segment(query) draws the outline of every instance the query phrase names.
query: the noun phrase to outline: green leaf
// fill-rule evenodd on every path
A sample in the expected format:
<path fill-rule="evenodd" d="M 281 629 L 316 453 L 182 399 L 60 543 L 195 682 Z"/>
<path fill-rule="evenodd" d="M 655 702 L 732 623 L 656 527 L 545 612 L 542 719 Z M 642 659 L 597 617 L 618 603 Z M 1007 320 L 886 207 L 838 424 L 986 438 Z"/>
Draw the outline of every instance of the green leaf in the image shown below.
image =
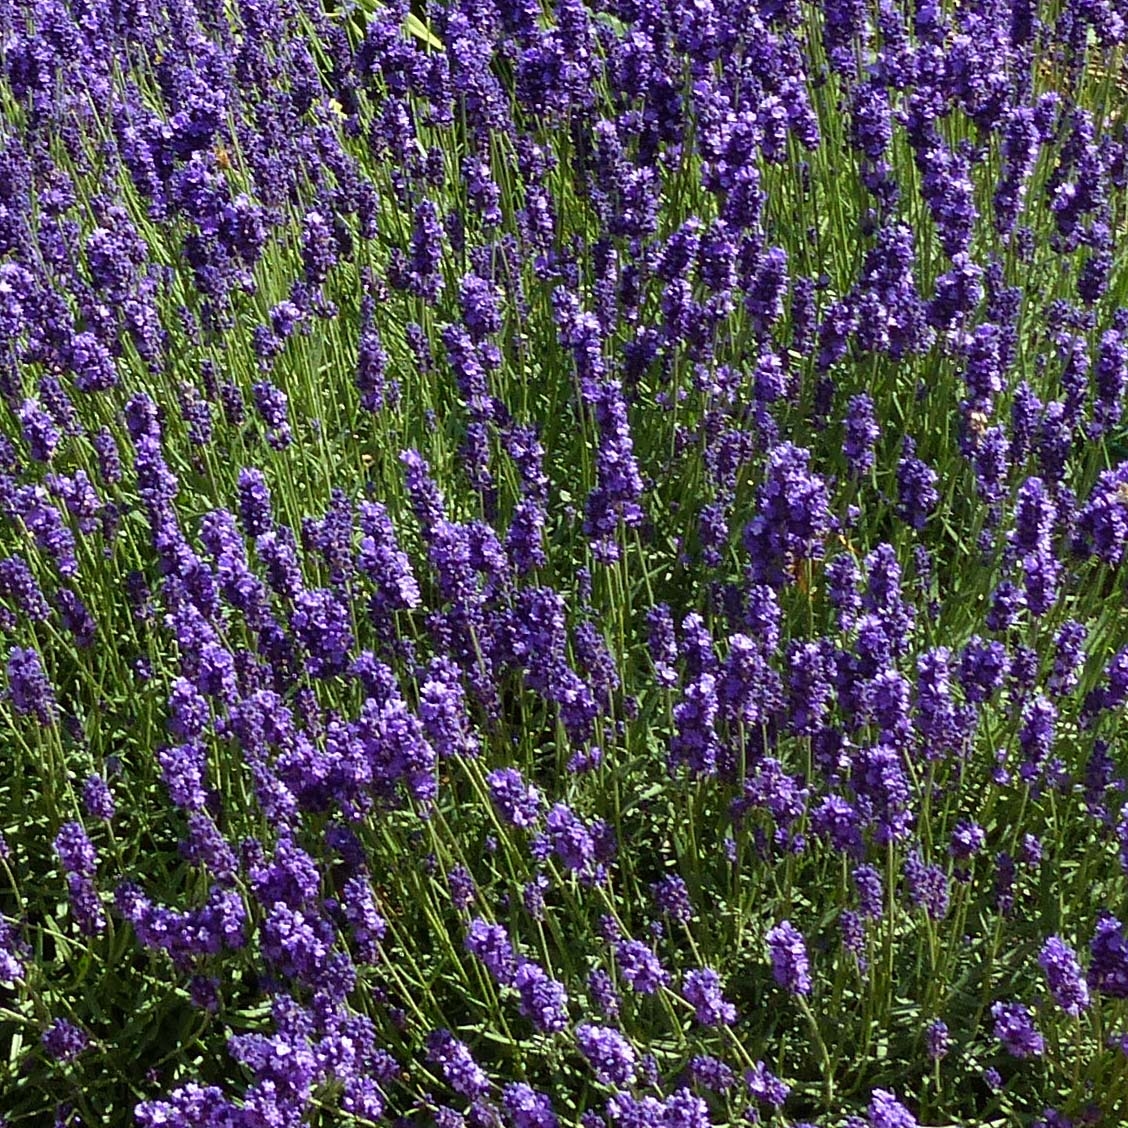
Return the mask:
<path fill-rule="evenodd" d="M 595 20 L 603 24 L 613 31 L 620 38 L 625 38 L 627 33 L 627 27 L 622 21 L 610 14 L 605 12 L 595 13 Z"/>
<path fill-rule="evenodd" d="M 413 13 L 409 13 L 405 22 L 405 30 L 432 49 L 442 51 L 444 47 L 442 41 L 432 33 L 428 26 L 417 16 Z"/>

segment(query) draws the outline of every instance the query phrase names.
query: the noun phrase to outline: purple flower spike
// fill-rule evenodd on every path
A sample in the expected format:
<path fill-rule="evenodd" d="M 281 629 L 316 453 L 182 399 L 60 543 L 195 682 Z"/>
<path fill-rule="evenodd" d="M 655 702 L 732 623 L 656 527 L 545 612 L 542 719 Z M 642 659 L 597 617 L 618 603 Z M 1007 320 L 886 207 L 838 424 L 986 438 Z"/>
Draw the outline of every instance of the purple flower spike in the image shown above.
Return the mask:
<path fill-rule="evenodd" d="M 1090 965 L 1087 977 L 1088 986 L 1092 990 L 1113 998 L 1128 998 L 1128 943 L 1122 923 L 1115 916 L 1105 915 L 1098 923 L 1090 948 Z"/>
<path fill-rule="evenodd" d="M 948 1026 L 941 1020 L 936 1020 L 929 1024 L 925 1031 L 926 1052 L 930 1061 L 935 1062 L 939 1061 L 947 1055 L 950 1047 L 950 1038 Z"/>
<path fill-rule="evenodd" d="M 636 1053 L 628 1041 L 614 1029 L 581 1023 L 576 1029 L 576 1041 L 581 1054 L 587 1059 L 600 1083 L 606 1085 L 629 1085 L 634 1083 L 637 1060 Z"/>
<path fill-rule="evenodd" d="M 64 1018 L 56 1018 L 42 1035 L 42 1043 L 48 1055 L 55 1060 L 61 1062 L 68 1062 L 79 1056 L 89 1046 L 89 1037 L 81 1028 Z"/>
<path fill-rule="evenodd" d="M 1044 1038 L 1034 1025 L 1031 1009 L 1021 1003 L 1010 1003 L 996 1002 L 991 1009 L 991 1015 L 995 1019 L 994 1034 L 1008 1052 L 1015 1057 L 1022 1059 L 1041 1056 L 1045 1048 Z"/>
<path fill-rule="evenodd" d="M 694 1005 L 696 1018 L 701 1025 L 709 1026 L 732 1025 L 736 1020 L 736 1007 L 724 999 L 719 976 L 713 970 L 705 968 L 687 972 L 683 984 L 683 992 L 687 1001 Z"/>
<path fill-rule="evenodd" d="M 789 921 L 784 920 L 768 932 L 766 939 L 772 963 L 773 976 L 778 984 L 790 993 L 797 995 L 807 995 L 811 993 L 812 987 L 807 950 L 803 936 Z"/>
<path fill-rule="evenodd" d="M 55 850 L 66 872 L 89 877 L 95 874 L 98 863 L 97 851 L 79 822 L 68 822 L 61 827 L 54 841 Z"/>
<path fill-rule="evenodd" d="M 616 943 L 616 957 L 622 976 L 635 991 L 644 994 L 654 994 L 661 987 L 667 984 L 670 978 L 654 951 L 646 945 L 634 940 L 623 940 Z"/>
<path fill-rule="evenodd" d="M 457 1092 L 471 1099 L 486 1095 L 490 1089 L 487 1076 L 474 1060 L 468 1047 L 446 1030 L 437 1030 L 427 1038 L 428 1061 L 440 1066 L 449 1085 Z"/>
<path fill-rule="evenodd" d="M 498 811 L 509 824 L 517 828 L 526 829 L 534 825 L 541 816 L 544 801 L 540 791 L 534 786 L 525 782 L 520 772 L 513 767 L 493 771 L 487 777 L 491 798 Z"/>
<path fill-rule="evenodd" d="M 508 1084 L 502 1093 L 502 1103 L 514 1128 L 557 1128 L 558 1121 L 548 1097 L 539 1093 L 523 1082 Z"/>
<path fill-rule="evenodd" d="M 829 493 L 825 481 L 810 469 L 810 452 L 789 443 L 781 443 L 769 454 L 763 482 L 757 492 L 757 514 L 744 530 L 744 546 L 750 557 L 752 581 L 780 588 L 791 576 L 791 571 L 799 560 L 821 557 L 823 550 L 823 542 L 830 528 Z"/>
<path fill-rule="evenodd" d="M 1055 1001 L 1065 1012 L 1076 1017 L 1090 1004 L 1089 988 L 1075 952 L 1060 937 L 1052 936 L 1046 940 L 1040 953 L 1038 961 L 1046 975 L 1050 991 Z"/>
<path fill-rule="evenodd" d="M 22 715 L 34 715 L 42 726 L 48 726 L 53 722 L 57 713 L 57 705 L 53 688 L 43 668 L 42 661 L 37 651 L 31 648 L 12 647 L 7 665 L 9 698 L 15 711 Z"/>
<path fill-rule="evenodd" d="M 868 1112 L 868 1120 L 871 1128 L 917 1128 L 918 1122 L 911 1112 L 889 1091 L 878 1089 L 872 1092 Z"/>

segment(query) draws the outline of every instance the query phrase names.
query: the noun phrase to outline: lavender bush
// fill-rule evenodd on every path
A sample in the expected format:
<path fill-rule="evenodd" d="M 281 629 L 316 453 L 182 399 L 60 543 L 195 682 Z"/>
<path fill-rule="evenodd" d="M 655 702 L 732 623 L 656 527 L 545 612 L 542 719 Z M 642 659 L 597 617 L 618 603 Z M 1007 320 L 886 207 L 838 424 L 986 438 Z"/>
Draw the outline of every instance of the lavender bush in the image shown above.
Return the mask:
<path fill-rule="evenodd" d="M 0 717 L 0 1122 L 219 1128 L 373 1125 L 496 1128 L 1115 1126 L 1128 1119 L 1128 773 L 1120 729 L 1128 692 L 1128 420 L 1128 114 L 1128 18 L 1115 0 L 556 0 L 552 3 L 271 0 L 12 0 L 0 6 Z"/>

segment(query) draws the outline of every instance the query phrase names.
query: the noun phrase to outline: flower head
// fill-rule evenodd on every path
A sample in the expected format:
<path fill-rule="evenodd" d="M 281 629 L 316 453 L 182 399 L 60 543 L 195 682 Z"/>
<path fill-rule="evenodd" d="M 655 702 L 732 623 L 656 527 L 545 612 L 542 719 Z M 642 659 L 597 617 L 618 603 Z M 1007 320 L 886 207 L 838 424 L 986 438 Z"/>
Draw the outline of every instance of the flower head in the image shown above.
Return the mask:
<path fill-rule="evenodd" d="M 1044 1038 L 1034 1025 L 1031 1009 L 1021 1003 L 1005 1003 L 1000 1001 L 995 1003 L 991 1010 L 991 1015 L 995 1019 L 994 1034 L 1008 1052 L 1018 1058 L 1040 1057 L 1045 1049 Z"/>
<path fill-rule="evenodd" d="M 1051 994 L 1059 1006 L 1070 1015 L 1076 1016 L 1090 1005 L 1089 988 L 1075 952 L 1060 937 L 1052 936 L 1045 941 L 1037 961 L 1045 973 Z"/>
<path fill-rule="evenodd" d="M 787 920 L 783 920 L 767 933 L 766 939 L 772 964 L 773 975 L 777 983 L 790 993 L 797 995 L 809 995 L 812 989 L 808 955 L 803 935 Z"/>
<path fill-rule="evenodd" d="M 59 1062 L 68 1062 L 79 1056 L 89 1046 L 89 1037 L 83 1029 L 64 1018 L 55 1018 L 43 1034 L 41 1040 L 45 1050 L 50 1057 Z"/>

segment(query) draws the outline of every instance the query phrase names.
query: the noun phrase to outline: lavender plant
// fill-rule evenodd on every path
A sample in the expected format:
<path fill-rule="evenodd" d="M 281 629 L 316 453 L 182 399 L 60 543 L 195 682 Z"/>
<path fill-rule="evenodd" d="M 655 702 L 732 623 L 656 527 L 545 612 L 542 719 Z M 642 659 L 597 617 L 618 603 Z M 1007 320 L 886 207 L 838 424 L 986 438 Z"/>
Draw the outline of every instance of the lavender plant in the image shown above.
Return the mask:
<path fill-rule="evenodd" d="M 1124 561 L 1128 532 L 1128 281 L 1122 245 L 1128 219 L 1128 21 L 1114 0 L 553 1 L 399 0 L 12 0 L 0 9 L 0 727 L 0 1122 L 17 1125 L 699 1128 L 765 1123 L 796 1128 L 1120 1124 L 1128 1115 L 1128 775 L 1120 737 L 1128 680 Z"/>

